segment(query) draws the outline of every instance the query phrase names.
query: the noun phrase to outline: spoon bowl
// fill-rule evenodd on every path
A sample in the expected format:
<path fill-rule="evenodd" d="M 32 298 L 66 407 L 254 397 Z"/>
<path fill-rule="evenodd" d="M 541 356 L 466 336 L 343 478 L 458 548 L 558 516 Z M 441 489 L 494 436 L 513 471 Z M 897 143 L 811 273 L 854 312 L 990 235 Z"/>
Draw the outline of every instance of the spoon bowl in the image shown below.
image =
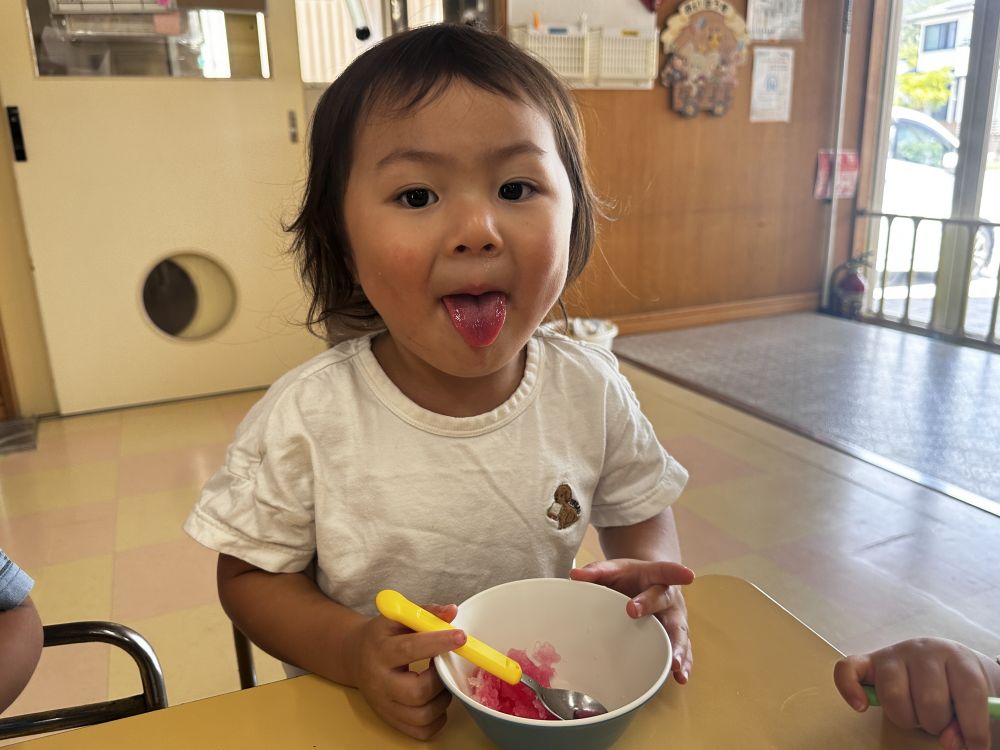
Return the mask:
<path fill-rule="evenodd" d="M 573 690 L 543 687 L 530 677 L 522 673 L 520 681 L 534 691 L 543 705 L 550 713 L 563 720 L 575 720 L 589 718 L 603 714 L 608 712 L 607 708 L 594 698 L 586 694 Z"/>

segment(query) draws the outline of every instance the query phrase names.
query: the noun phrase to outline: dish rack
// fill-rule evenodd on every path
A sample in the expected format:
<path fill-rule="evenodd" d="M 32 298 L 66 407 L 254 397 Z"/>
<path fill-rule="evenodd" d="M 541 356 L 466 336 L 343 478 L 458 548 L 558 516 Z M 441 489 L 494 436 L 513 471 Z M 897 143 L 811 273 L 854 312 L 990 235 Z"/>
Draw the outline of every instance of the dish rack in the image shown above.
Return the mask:
<path fill-rule="evenodd" d="M 527 26 L 510 27 L 510 40 L 544 62 L 571 86 L 586 88 L 651 88 L 657 73 L 658 40 L 655 32 L 624 32 L 619 29 L 604 29 L 597 27 L 586 30 L 562 30 L 558 33 L 534 29 Z"/>

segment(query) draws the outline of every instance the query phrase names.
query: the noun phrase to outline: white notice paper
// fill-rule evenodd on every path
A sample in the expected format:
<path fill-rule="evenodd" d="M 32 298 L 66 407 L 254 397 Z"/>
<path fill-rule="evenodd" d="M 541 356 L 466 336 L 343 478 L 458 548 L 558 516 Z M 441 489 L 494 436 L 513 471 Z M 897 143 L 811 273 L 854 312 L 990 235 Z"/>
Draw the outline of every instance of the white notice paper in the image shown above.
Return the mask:
<path fill-rule="evenodd" d="M 803 26 L 802 21 L 804 0 L 749 0 L 747 15 L 747 28 L 751 40 L 774 40 L 803 39 Z"/>
<path fill-rule="evenodd" d="M 750 118 L 750 122 L 789 122 L 790 115 L 794 60 L 794 49 L 772 47 L 770 48 L 754 48 Z"/>

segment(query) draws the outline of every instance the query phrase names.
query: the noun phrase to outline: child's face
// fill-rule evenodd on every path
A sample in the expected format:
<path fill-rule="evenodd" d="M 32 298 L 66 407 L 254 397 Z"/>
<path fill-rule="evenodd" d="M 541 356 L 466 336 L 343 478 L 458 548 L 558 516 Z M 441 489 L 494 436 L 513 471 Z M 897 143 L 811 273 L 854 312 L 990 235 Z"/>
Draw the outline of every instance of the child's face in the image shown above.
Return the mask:
<path fill-rule="evenodd" d="M 532 107 L 457 81 L 438 97 L 401 120 L 374 114 L 359 129 L 344 205 L 346 225 L 357 280 L 385 324 L 401 360 L 461 377 L 483 377 L 517 365 L 522 347 L 557 300 L 566 278 L 573 208 L 571 186 L 557 150 L 552 127 L 546 116 Z"/>

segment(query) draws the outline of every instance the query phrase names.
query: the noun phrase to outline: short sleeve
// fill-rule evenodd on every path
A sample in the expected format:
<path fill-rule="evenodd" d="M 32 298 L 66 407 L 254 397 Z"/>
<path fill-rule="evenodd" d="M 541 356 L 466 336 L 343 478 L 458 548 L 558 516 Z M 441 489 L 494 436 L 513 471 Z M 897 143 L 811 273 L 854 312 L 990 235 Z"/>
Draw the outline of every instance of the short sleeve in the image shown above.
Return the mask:
<path fill-rule="evenodd" d="M 608 384 L 606 395 L 606 453 L 601 478 L 596 489 L 591 512 L 591 523 L 597 527 L 632 525 L 652 518 L 673 503 L 680 495 L 688 479 L 688 471 L 661 446 L 649 421 L 642 412 L 637 398 L 627 380 L 616 370 Z"/>
<path fill-rule="evenodd" d="M 286 394 L 267 395 L 253 408 L 237 431 L 236 438 L 228 449 L 225 463 L 205 485 L 195 506 L 184 524 L 184 530 L 199 543 L 214 550 L 237 558 L 270 572 L 281 573 L 299 572 L 307 567 L 315 554 L 315 534 L 312 467 L 315 449 L 295 399 Z"/>
<path fill-rule="evenodd" d="M 11 610 L 21 605 L 27 597 L 34 585 L 34 580 L 3 553 L 0 549 L 0 611 Z"/>

